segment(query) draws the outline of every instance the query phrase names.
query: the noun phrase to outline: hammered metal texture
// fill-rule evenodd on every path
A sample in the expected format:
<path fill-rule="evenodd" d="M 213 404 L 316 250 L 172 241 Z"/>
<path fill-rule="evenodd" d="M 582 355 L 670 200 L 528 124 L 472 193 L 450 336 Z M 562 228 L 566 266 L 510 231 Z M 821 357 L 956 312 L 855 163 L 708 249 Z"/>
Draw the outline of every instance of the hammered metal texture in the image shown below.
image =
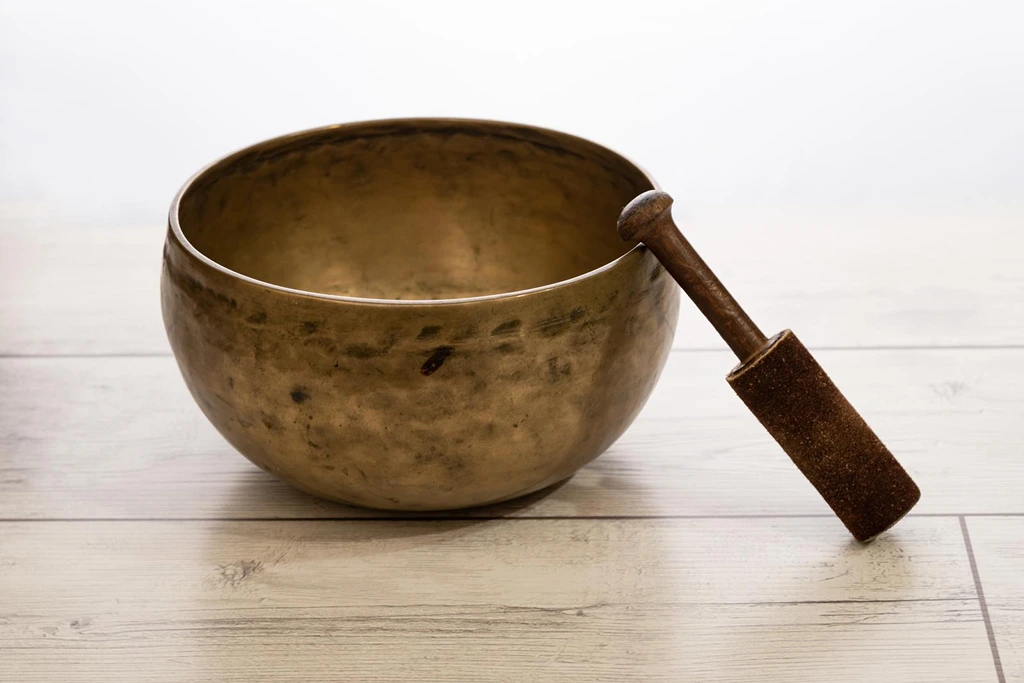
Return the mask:
<path fill-rule="evenodd" d="M 201 172 L 184 187 L 173 205 L 163 259 L 162 308 L 169 339 L 187 386 L 206 416 L 235 448 L 260 467 L 308 493 L 338 501 L 381 509 L 438 510 L 481 505 L 520 496 L 565 479 L 603 452 L 630 425 L 653 388 L 672 344 L 679 302 L 678 288 L 648 250 L 619 240 L 614 226 L 621 207 L 653 184 L 637 167 L 602 147 L 568 135 L 497 122 L 420 119 L 335 126 L 279 138 L 236 153 Z"/>

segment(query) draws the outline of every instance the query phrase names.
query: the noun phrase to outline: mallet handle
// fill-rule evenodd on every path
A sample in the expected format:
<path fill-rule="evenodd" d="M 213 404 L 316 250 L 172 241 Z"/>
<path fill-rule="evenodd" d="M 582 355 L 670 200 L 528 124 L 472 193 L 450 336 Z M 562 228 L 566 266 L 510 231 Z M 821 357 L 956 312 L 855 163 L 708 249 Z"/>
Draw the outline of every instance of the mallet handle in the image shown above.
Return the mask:
<path fill-rule="evenodd" d="M 671 216 L 672 198 L 666 193 L 653 189 L 640 195 L 630 202 L 624 210 L 618 224 L 619 233 L 624 239 L 642 241 L 655 255 L 733 351 L 741 362 L 746 362 L 766 346 L 767 338 L 755 324 L 677 228 Z"/>

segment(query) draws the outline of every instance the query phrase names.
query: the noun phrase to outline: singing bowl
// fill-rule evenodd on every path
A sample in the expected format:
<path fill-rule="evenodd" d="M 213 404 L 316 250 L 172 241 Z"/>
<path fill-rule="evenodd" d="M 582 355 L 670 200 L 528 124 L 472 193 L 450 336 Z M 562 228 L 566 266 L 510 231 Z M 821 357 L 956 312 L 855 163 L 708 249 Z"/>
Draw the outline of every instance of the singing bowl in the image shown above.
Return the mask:
<path fill-rule="evenodd" d="M 380 509 L 441 510 L 489 504 L 526 494 L 568 478 L 610 446 L 634 420 L 656 382 L 674 337 L 679 291 L 649 250 L 618 238 L 615 219 L 623 205 L 654 184 L 637 166 L 599 145 L 568 135 L 520 125 L 481 121 L 416 119 L 333 126 L 273 139 L 235 153 L 202 170 L 185 184 L 172 204 L 163 256 L 161 299 L 166 331 L 185 382 L 201 409 L 226 440 L 253 463 L 305 492 L 336 501 Z"/>

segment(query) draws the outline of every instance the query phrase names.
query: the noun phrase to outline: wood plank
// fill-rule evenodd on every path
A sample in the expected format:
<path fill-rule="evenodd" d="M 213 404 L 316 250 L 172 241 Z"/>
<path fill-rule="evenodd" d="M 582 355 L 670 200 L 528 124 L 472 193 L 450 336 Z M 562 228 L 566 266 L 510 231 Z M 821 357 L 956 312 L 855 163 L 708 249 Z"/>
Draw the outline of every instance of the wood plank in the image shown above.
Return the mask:
<path fill-rule="evenodd" d="M 0 361 L 0 519 L 363 517 L 380 513 L 333 505 L 295 492 L 238 456 L 206 421 L 186 391 L 172 358 L 14 358 Z M 732 362 L 727 352 L 674 353 L 656 390 L 637 422 L 608 452 L 559 488 L 503 505 L 456 514 L 484 516 L 613 516 L 830 514 L 824 503 L 735 397 L 722 378 Z M 1024 350 L 826 351 L 819 353 L 822 363 L 920 483 L 924 493 L 916 513 L 1024 513 L 1024 461 L 1018 455 L 1024 435 L 1020 386 L 1024 386 Z"/>
<path fill-rule="evenodd" d="M 159 275 L 163 230 L 157 227 L 149 229 L 57 229 L 31 223 L 31 227 L 23 231 L 0 225 L 0 343 L 0 355 L 37 354 L 170 353 L 161 319 L 159 297 Z"/>
<path fill-rule="evenodd" d="M 992 660 L 957 519 L 953 518 L 908 519 L 898 532 L 865 548 L 822 519 L 748 520 L 510 520 L 430 522 L 86 522 L 6 523 L 0 526 L 0 681 L 307 681 L 311 680 L 566 681 L 859 681 L 992 681 Z"/>
<path fill-rule="evenodd" d="M 939 215 L 751 210 L 707 211 L 691 217 L 680 211 L 681 226 L 742 303 L 769 334 L 789 326 L 813 347 L 1024 345 L 1024 259 L 1021 255 L 1024 214 L 1012 211 Z M 0 223 L 0 354 L 67 354 L 166 353 L 167 347 L 158 305 L 158 274 L 163 227 L 64 229 L 11 215 Z M 682 307 L 676 348 L 723 348 L 722 343 L 693 307 Z"/>
<path fill-rule="evenodd" d="M 1024 517 L 993 517 L 989 518 L 971 518 L 966 521 L 991 624 L 1000 664 L 1006 683 L 1024 683 Z"/>

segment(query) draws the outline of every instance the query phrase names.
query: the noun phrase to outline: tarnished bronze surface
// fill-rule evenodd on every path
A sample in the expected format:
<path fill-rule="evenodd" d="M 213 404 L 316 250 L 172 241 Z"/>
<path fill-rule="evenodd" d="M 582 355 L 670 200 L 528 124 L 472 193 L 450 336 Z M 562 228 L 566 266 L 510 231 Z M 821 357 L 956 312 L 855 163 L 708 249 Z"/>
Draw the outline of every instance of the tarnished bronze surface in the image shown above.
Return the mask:
<path fill-rule="evenodd" d="M 275 139 L 236 153 L 202 171 L 185 185 L 172 205 L 163 259 L 162 304 L 167 333 L 186 382 L 202 410 L 229 442 L 255 464 L 303 490 L 333 500 L 381 509 L 434 510 L 481 505 L 522 495 L 567 478 L 606 449 L 630 424 L 650 394 L 670 349 L 678 308 L 678 288 L 647 249 L 621 242 L 614 227 L 621 207 L 653 184 L 637 167 L 601 146 L 567 135 L 513 124 L 458 120 L 398 120 L 335 126 Z"/>

